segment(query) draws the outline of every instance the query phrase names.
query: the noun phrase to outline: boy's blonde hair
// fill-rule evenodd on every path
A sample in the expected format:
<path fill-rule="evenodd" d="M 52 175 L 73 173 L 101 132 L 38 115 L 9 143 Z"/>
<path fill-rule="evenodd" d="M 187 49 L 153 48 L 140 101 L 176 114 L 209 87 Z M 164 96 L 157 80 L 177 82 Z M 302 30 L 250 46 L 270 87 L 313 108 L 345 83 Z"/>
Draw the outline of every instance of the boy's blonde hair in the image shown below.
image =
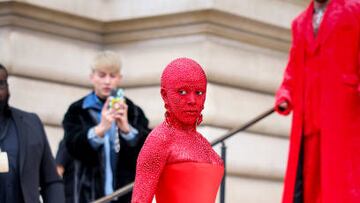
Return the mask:
<path fill-rule="evenodd" d="M 115 52 L 109 51 L 104 51 L 102 52 L 101 52 L 96 56 L 94 60 L 91 68 L 93 72 L 96 71 L 100 70 L 104 70 L 112 72 L 121 74 L 121 62 L 120 58 Z"/>

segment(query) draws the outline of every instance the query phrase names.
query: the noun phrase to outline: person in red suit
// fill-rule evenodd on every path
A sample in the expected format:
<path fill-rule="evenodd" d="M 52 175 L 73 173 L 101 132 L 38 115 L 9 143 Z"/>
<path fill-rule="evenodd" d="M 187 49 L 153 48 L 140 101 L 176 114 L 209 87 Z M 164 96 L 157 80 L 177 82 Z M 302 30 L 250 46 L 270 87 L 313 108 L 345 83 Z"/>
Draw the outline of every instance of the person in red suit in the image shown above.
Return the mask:
<path fill-rule="evenodd" d="M 282 84 L 276 94 L 276 110 L 280 113 L 286 115 L 293 111 L 293 116 L 288 163 L 283 196 L 283 203 L 301 202 L 308 203 L 360 203 L 360 52 L 360 0 L 315 0 L 310 3 L 309 7 L 294 20 L 292 26 L 293 40 L 288 63 Z"/>
<path fill-rule="evenodd" d="M 201 110 L 203 110 L 205 101 L 207 80 L 204 72 L 200 65 L 191 59 L 185 58 L 179 58 L 169 63 L 163 72 L 161 79 L 161 95 L 164 101 L 166 110 L 164 121 L 152 131 L 146 140 L 138 158 L 135 181 L 132 199 L 132 203 L 151 203 L 155 193 L 157 203 L 182 203 L 186 202 L 207 203 L 214 203 L 216 198 L 216 194 L 224 172 L 224 167 L 221 159 L 212 148 L 210 144 L 196 129 L 202 120 Z"/>

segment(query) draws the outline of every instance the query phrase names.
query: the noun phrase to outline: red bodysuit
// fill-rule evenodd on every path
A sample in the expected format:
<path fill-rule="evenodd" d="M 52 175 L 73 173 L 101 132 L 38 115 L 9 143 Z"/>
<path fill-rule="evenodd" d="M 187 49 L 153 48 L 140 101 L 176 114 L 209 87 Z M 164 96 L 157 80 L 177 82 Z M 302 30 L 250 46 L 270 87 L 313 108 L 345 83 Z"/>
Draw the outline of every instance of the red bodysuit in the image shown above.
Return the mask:
<path fill-rule="evenodd" d="M 213 149 L 209 143 L 201 134 L 196 131 L 196 126 L 201 122 L 202 118 L 201 111 L 203 110 L 206 94 L 206 76 L 201 66 L 191 59 L 181 58 L 173 61 L 166 67 L 162 75 L 161 82 L 161 94 L 164 101 L 166 110 L 165 117 L 165 121 L 155 128 L 148 137 L 141 151 L 138 159 L 137 168 L 132 200 L 133 203 L 150 203 L 155 193 L 157 203 L 195 202 L 200 203 L 211 203 L 215 202 L 216 194 L 224 172 L 223 162 Z"/>

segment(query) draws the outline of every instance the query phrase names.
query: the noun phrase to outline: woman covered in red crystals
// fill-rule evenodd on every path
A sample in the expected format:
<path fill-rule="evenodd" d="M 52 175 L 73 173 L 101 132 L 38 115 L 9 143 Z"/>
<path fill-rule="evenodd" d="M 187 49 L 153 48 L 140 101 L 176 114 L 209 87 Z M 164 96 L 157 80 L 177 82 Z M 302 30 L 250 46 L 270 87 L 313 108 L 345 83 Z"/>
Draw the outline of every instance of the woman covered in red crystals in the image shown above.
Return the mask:
<path fill-rule="evenodd" d="M 196 129 L 202 120 L 202 116 L 201 111 L 203 111 L 206 94 L 207 79 L 205 74 L 200 65 L 193 60 L 186 58 L 180 58 L 169 63 L 163 72 L 161 79 L 161 94 L 165 104 L 166 111 L 165 116 L 165 120 L 150 133 L 142 149 L 138 158 L 135 182 L 132 199 L 132 203 L 150 203 L 155 193 L 157 203 L 173 203 L 182 202 L 211 203 L 215 202 L 216 194 L 224 172 L 223 162 L 213 149 L 209 143 Z"/>

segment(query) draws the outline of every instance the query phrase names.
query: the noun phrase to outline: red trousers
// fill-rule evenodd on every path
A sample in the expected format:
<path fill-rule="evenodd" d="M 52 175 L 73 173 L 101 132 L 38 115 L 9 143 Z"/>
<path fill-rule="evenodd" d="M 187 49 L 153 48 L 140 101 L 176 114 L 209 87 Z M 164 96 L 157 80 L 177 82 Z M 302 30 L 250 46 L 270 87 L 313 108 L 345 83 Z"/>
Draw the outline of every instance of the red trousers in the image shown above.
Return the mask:
<path fill-rule="evenodd" d="M 321 150 L 320 145 L 320 139 L 321 133 L 315 133 L 317 134 L 305 135 L 303 138 L 303 158 L 302 169 L 303 175 L 302 173 L 303 181 L 303 199 L 304 203 L 321 203 L 321 165 L 320 154 Z"/>

